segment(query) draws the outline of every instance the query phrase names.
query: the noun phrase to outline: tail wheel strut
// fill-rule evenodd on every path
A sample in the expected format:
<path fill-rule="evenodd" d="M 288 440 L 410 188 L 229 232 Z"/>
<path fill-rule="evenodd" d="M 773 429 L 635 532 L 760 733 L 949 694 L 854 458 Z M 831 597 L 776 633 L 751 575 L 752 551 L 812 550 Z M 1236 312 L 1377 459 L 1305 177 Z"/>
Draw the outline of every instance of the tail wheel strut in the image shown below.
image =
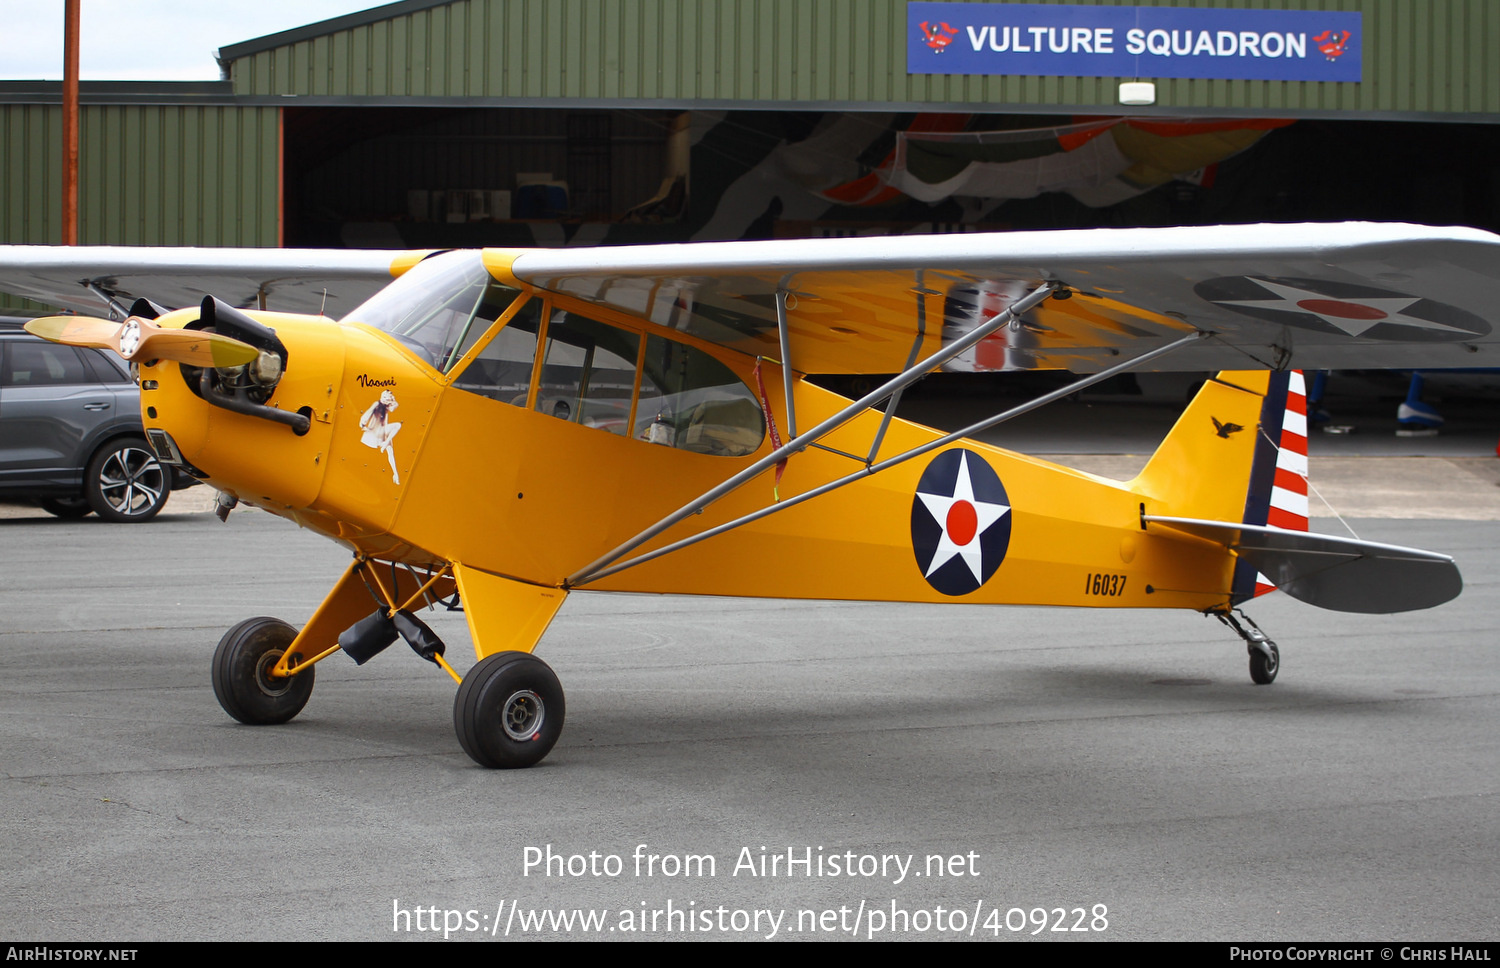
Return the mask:
<path fill-rule="evenodd" d="M 1251 680 L 1258 685 L 1267 685 L 1274 681 L 1279 670 L 1279 647 L 1244 613 L 1239 610 L 1238 615 L 1244 624 L 1235 618 L 1235 612 L 1224 611 L 1214 613 L 1221 622 L 1232 629 L 1246 642 L 1249 655 L 1249 667 Z"/>

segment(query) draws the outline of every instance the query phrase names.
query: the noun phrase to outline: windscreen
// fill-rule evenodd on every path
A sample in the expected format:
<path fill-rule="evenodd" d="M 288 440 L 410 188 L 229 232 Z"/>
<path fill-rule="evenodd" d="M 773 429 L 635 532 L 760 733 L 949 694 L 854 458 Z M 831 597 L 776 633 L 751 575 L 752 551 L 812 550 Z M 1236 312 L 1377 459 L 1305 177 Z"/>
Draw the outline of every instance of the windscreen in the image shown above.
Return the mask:
<path fill-rule="evenodd" d="M 484 267 L 479 251 L 456 251 L 436 255 L 423 260 L 375 296 L 349 313 L 342 321 L 361 323 L 388 333 L 437 370 L 446 372 L 520 294 L 518 290 L 499 284 Z"/>

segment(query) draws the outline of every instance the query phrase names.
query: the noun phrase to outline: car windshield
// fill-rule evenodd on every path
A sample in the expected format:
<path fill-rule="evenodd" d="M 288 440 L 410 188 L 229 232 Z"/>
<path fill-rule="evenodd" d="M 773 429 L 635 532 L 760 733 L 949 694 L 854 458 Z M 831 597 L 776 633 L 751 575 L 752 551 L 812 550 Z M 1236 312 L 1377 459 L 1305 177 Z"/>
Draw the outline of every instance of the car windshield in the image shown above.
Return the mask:
<path fill-rule="evenodd" d="M 430 257 L 419 263 L 379 293 L 349 313 L 342 322 L 356 322 L 385 331 L 413 351 L 422 360 L 442 372 L 450 369 L 514 300 L 519 291 L 499 284 L 484 267 L 481 254 L 475 251 L 456 251 Z"/>

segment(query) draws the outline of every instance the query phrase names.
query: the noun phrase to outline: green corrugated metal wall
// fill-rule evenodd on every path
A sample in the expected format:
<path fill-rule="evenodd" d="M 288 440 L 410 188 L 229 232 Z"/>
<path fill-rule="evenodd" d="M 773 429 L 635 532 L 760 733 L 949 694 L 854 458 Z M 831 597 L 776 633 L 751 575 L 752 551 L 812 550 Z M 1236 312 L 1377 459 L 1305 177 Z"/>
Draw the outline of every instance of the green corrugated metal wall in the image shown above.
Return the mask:
<path fill-rule="evenodd" d="M 127 244 L 265 246 L 277 244 L 277 112 L 267 107 L 157 105 L 93 106 L 80 109 L 79 238 L 83 244 Z M 0 196 L 0 224 L 4 243 L 61 243 L 61 108 L 55 105 L 0 105 L 0 148 L 4 153 L 4 192 Z"/>
<path fill-rule="evenodd" d="M 6 105 L 0 111 L 0 144 L 3 148 L 4 190 L 0 197 L 0 224 L 3 228 L 3 241 L 10 243 L 56 243 L 61 241 L 61 108 L 38 105 Z"/>
<path fill-rule="evenodd" d="M 79 241 L 84 244 L 275 246 L 278 240 L 278 152 L 277 109 L 264 107 L 154 105 L 92 106 L 80 108 Z M 58 105 L 0 104 L 0 149 L 3 153 L 3 190 L 0 194 L 0 243 L 61 243 L 61 109 Z M 0 309 L 40 309 L 36 304 L 0 293 Z"/>
<path fill-rule="evenodd" d="M 512 99 L 662 99 L 683 105 L 722 100 L 1020 107 L 1053 105 L 1115 107 L 1117 79 L 906 75 L 905 0 L 455 0 L 449 3 L 242 57 L 231 64 L 235 91 L 241 95 L 480 97 Z M 1212 110 L 1416 112 L 1447 114 L 1500 113 L 1500 4 L 1493 0 L 1196 0 L 1156 5 L 1179 6 L 1364 11 L 1366 39 L 1364 83 L 1173 80 L 1158 83 L 1158 106 Z"/>

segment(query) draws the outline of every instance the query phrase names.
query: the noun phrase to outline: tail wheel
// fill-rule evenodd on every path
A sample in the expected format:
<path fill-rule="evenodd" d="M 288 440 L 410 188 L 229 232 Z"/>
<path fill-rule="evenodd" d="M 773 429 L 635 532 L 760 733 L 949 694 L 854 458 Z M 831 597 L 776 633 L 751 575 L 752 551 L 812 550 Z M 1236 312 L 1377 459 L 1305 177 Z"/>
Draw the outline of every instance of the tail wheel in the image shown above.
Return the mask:
<path fill-rule="evenodd" d="M 1275 679 L 1279 670 L 1279 650 L 1274 642 L 1267 642 L 1271 655 L 1267 656 L 1262 650 L 1253 645 L 1249 648 L 1249 666 L 1251 679 L 1255 684 L 1262 685 L 1271 684 Z"/>
<path fill-rule="evenodd" d="M 98 452 L 90 462 L 85 479 L 85 494 L 88 504 L 102 519 L 119 523 L 140 522 L 154 517 L 166 503 L 170 493 L 170 477 L 145 440 L 135 437 L 125 437 L 111 442 Z"/>
<path fill-rule="evenodd" d="M 501 652 L 487 657 L 475 665 L 463 679 L 455 699 L 454 722 L 460 745 L 477 764 L 490 768 L 523 768 L 539 763 L 550 751 L 561 734 L 565 713 L 564 692 L 555 674 L 545 662 L 529 653 Z"/>
<path fill-rule="evenodd" d="M 295 717 L 307 703 L 314 685 L 314 668 L 290 677 L 272 677 L 271 671 L 297 635 L 297 629 L 275 618 L 259 617 L 242 621 L 227 632 L 219 642 L 213 660 L 212 677 L 215 694 L 224 710 L 239 722 L 252 725 L 264 725 L 284 723 Z"/>

